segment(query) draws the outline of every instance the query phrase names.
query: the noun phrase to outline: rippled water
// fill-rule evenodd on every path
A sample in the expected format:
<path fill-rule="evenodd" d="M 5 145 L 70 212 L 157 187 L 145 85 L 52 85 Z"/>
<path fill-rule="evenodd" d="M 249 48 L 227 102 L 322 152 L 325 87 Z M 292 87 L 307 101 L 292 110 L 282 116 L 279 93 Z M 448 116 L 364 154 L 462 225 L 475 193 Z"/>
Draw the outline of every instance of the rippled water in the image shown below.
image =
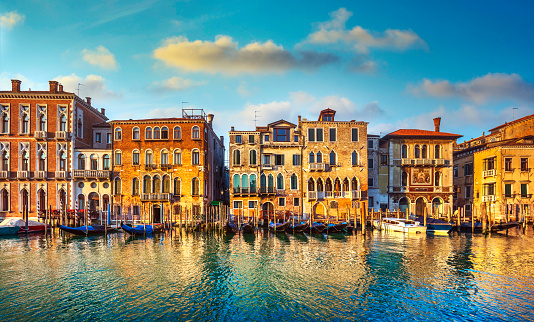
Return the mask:
<path fill-rule="evenodd" d="M 531 226 L 526 234 L 514 229 L 507 236 L 495 234 L 491 237 L 460 235 L 444 237 L 377 232 L 370 232 L 364 237 L 358 233 L 353 235 L 313 236 L 260 233 L 248 236 L 226 236 L 212 233 L 166 234 L 152 238 L 133 238 L 121 233 L 107 237 L 69 238 L 61 235 L 0 238 L 0 320 L 158 320 L 291 321 L 360 320 L 534 320 L 534 235 Z"/>

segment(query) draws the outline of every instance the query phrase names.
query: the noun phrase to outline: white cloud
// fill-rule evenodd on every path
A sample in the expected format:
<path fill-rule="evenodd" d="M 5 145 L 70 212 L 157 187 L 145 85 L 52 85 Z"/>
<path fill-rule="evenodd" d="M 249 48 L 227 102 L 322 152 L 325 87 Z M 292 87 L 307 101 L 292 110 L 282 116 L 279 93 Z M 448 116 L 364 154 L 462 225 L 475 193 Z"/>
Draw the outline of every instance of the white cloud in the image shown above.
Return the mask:
<path fill-rule="evenodd" d="M 185 79 L 181 77 L 174 76 L 166 80 L 159 82 L 155 82 L 151 85 L 151 89 L 157 92 L 166 92 L 183 91 L 195 87 L 207 84 L 207 81 L 197 81 L 189 79 Z"/>
<path fill-rule="evenodd" d="M 337 61 L 338 57 L 329 53 L 320 53 L 313 51 L 300 52 L 298 56 L 269 40 L 263 43 L 257 42 L 251 43 L 241 48 L 228 36 L 221 35 L 216 37 L 215 41 L 190 41 L 184 37 L 173 37 L 166 40 L 163 45 L 154 51 L 153 56 L 167 65 L 189 71 L 213 73 L 221 73 L 233 75 L 244 73 L 280 73 L 292 69 L 302 69 L 309 70 L 317 68 L 323 65 Z"/>
<path fill-rule="evenodd" d="M 328 44 L 343 43 L 350 46 L 359 53 L 368 54 L 371 49 L 393 50 L 402 51 L 413 48 L 427 48 L 426 43 L 416 33 L 411 30 L 388 29 L 382 33 L 365 29 L 360 26 L 356 26 L 351 29 L 346 29 L 346 23 L 353 13 L 343 8 L 341 8 L 336 11 L 330 13 L 331 20 L 318 24 L 318 30 L 310 34 L 304 42 L 307 43 L 323 45 Z"/>
<path fill-rule="evenodd" d="M 54 79 L 64 86 L 64 90 L 68 92 L 72 92 L 77 94 L 78 84 L 83 84 L 80 87 L 80 96 L 82 97 L 87 96 L 96 99 L 106 100 L 120 97 L 121 94 L 112 91 L 108 89 L 105 84 L 105 80 L 102 76 L 96 75 L 89 75 L 84 79 L 74 74 L 66 76 L 59 76 Z"/>
<path fill-rule="evenodd" d="M 417 96 L 450 97 L 459 97 L 478 104 L 481 104 L 489 100 L 511 100 L 527 102 L 534 102 L 534 84 L 529 83 L 517 74 L 493 73 L 492 73 L 473 79 L 468 82 L 462 82 L 452 83 L 447 80 L 432 81 L 428 79 L 424 79 L 421 84 L 414 86 L 408 86 L 408 91 Z"/>
<path fill-rule="evenodd" d="M 182 108 L 179 106 L 173 106 L 175 107 L 163 108 L 156 108 L 151 110 L 146 114 L 146 118 L 177 118 L 182 117 Z M 196 108 L 193 106 L 188 106 L 188 108 Z"/>
<path fill-rule="evenodd" d="M 22 24 L 23 23 L 25 19 L 25 15 L 21 14 L 19 14 L 15 11 L 10 11 L 12 12 L 8 12 L 1 14 L 0 15 L 0 28 L 11 29 L 18 24 Z"/>
<path fill-rule="evenodd" d="M 85 49 L 81 52 L 85 61 L 93 65 L 98 66 L 104 69 L 111 70 L 116 70 L 118 66 L 114 56 L 108 49 L 103 46 L 99 46 L 94 50 Z"/>
<path fill-rule="evenodd" d="M 11 80 L 16 79 L 21 81 L 21 90 L 25 90 L 29 89 L 34 90 L 48 90 L 48 83 L 38 83 L 25 77 L 24 75 L 18 73 L 0 72 L 0 90 L 7 90 L 7 91 L 11 90 Z"/>

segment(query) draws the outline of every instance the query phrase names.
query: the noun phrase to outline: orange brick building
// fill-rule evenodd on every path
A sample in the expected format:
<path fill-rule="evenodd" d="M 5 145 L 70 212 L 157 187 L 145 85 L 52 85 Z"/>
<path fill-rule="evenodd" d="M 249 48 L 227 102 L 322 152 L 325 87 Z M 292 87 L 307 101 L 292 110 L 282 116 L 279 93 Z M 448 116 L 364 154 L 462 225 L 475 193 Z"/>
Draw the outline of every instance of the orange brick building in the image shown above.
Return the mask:
<path fill-rule="evenodd" d="M 195 214 L 203 213 L 206 208 L 213 201 L 221 201 L 224 188 L 224 139 L 216 135 L 212 128 L 213 114 L 206 115 L 202 110 L 183 110 L 181 118 L 146 119 L 140 120 L 119 120 L 111 122 L 113 139 L 112 180 L 113 207 L 114 213 L 123 213 L 129 218 L 150 220 L 154 222 L 161 222 L 169 213 L 178 214 L 186 207 Z"/>
<path fill-rule="evenodd" d="M 31 217 L 36 217 L 38 209 L 43 210 L 48 205 L 57 210 L 63 205 L 72 210 L 75 205 L 72 175 L 74 148 L 92 148 L 92 125 L 107 121 L 104 110 L 98 110 L 92 107 L 90 97 L 85 101 L 73 93 L 63 91 L 63 86 L 54 81 L 49 81 L 49 91 L 21 91 L 21 80 L 12 80 L 12 91 L 0 91 L 0 156 L 2 160 L 0 167 L 0 217 L 21 217 L 23 208 L 27 205 Z"/>

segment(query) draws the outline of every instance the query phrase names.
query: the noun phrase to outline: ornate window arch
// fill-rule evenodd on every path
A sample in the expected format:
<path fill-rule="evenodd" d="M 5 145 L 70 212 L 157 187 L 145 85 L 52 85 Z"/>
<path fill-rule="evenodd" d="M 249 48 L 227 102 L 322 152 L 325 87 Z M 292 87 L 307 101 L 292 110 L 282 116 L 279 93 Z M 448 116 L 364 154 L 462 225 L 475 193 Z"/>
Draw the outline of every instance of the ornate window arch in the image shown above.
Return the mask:
<path fill-rule="evenodd" d="M 136 126 L 132 130 L 132 140 L 140 140 L 140 128 Z"/>
<path fill-rule="evenodd" d="M 145 139 L 147 140 L 151 140 L 152 138 L 152 128 L 150 127 L 146 127 L 145 130 Z"/>

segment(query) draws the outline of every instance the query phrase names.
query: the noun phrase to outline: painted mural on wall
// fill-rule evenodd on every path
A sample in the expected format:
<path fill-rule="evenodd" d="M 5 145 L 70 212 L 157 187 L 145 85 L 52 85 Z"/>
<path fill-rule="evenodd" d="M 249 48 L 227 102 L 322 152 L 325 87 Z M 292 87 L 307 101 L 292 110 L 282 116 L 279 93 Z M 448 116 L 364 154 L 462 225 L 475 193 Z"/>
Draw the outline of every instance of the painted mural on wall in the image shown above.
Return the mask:
<path fill-rule="evenodd" d="M 412 171 L 411 180 L 411 184 L 414 185 L 432 185 L 432 169 L 428 168 L 413 168 Z"/>

